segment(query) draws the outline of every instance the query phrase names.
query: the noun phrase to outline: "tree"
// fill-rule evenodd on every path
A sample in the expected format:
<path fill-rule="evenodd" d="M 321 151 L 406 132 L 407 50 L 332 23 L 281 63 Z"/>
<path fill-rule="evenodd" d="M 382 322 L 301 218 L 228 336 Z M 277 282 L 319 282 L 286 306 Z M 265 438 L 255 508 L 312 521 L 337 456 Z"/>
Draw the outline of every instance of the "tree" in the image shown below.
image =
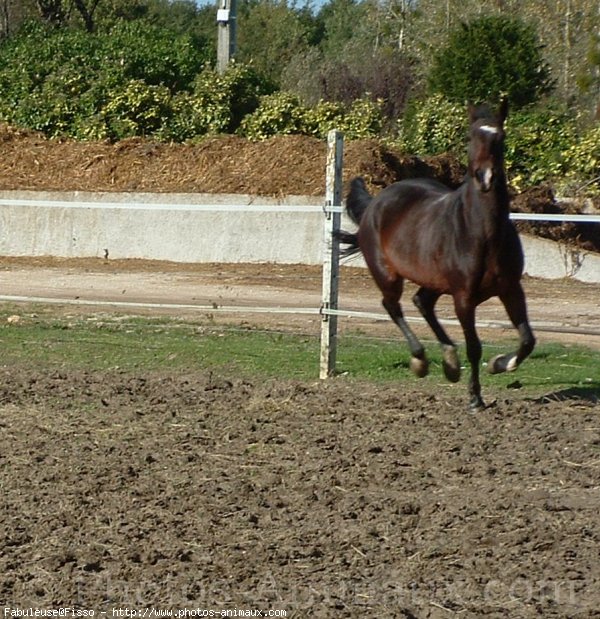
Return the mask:
<path fill-rule="evenodd" d="M 84 23 L 86 31 L 92 33 L 95 29 L 95 23 L 94 19 L 96 10 L 100 1 L 101 0 L 90 0 L 87 2 L 84 0 L 73 0 L 73 3 Z"/>
<path fill-rule="evenodd" d="M 450 34 L 448 43 L 434 55 L 432 68 L 427 79 L 432 91 L 439 92 L 451 100 L 462 102 L 469 100 L 484 101 L 498 100 L 501 95 L 508 95 L 513 107 L 519 108 L 539 100 L 541 96 L 551 91 L 552 85 L 549 69 L 542 57 L 542 49 L 533 28 L 518 19 L 495 16 L 487 16 L 461 25 Z"/>
<path fill-rule="evenodd" d="M 584 94 L 590 97 L 595 114 L 596 120 L 600 120 L 600 35 L 597 34 L 592 36 L 589 46 L 589 50 L 587 56 L 587 65 L 583 67 L 578 77 L 578 81 L 579 87 Z"/>
<path fill-rule="evenodd" d="M 24 2 L 16 2 L 12 0 L 0 0 L 0 41 L 16 32 L 24 20 L 28 15 L 28 7 L 24 6 Z"/>
<path fill-rule="evenodd" d="M 337 58 L 341 57 L 346 46 L 352 41 L 356 42 L 364 37 L 367 20 L 367 7 L 365 3 L 354 0 L 329 0 L 331 1 L 320 10 L 319 17 L 324 23 L 324 35 L 321 45 L 325 55 Z"/>
<path fill-rule="evenodd" d="M 238 26 L 237 33 L 238 51 L 235 59 L 246 64 L 251 63 L 257 71 L 278 84 L 283 70 L 287 63 L 297 54 L 307 50 L 309 46 L 309 40 L 312 34 L 308 26 L 306 13 L 290 5 L 284 0 L 260 0 L 256 2 L 248 2 L 238 4 Z"/>
<path fill-rule="evenodd" d="M 552 2 L 545 0 L 525 0 L 516 7 L 516 14 L 535 25 L 543 50 L 544 56 L 550 67 L 556 82 L 556 91 L 563 102 L 573 107 L 580 107 L 579 93 L 577 86 L 578 75 L 587 67 L 587 55 L 590 41 L 600 30 L 600 5 L 597 0 L 556 0 Z"/>
<path fill-rule="evenodd" d="M 431 66 L 433 56 L 440 47 L 446 45 L 448 38 L 463 22 L 467 23 L 485 16 L 496 16 L 508 18 L 519 18 L 534 27 L 541 46 L 541 53 L 556 85 L 555 92 L 565 104 L 574 109 L 590 106 L 589 92 L 582 95 L 578 88 L 578 78 L 590 69 L 588 58 L 589 41 L 600 31 L 600 5 L 597 0 L 499 0 L 487 3 L 480 0 L 419 0 L 414 5 L 414 11 L 407 13 L 405 41 L 410 52 L 418 58 L 426 75 Z"/>
<path fill-rule="evenodd" d="M 68 19 L 69 13 L 68 8 L 63 0 L 36 0 L 36 5 L 42 20 L 47 23 L 57 26 L 64 25 Z"/>

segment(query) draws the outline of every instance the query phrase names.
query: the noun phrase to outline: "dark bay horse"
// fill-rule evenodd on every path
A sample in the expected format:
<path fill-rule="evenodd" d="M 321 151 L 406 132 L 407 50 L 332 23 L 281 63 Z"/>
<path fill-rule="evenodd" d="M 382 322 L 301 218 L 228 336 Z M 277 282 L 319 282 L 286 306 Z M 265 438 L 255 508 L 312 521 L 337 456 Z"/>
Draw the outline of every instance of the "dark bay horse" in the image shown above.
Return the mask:
<path fill-rule="evenodd" d="M 469 383 L 470 405 L 472 409 L 483 409 L 479 372 L 482 349 L 476 329 L 475 312 L 478 305 L 493 296 L 499 297 L 521 338 L 517 352 L 497 356 L 488 363 L 491 374 L 515 370 L 534 348 L 535 339 L 528 321 L 525 296 L 520 282 L 524 263 L 522 247 L 516 230 L 509 218 L 509 198 L 504 168 L 504 122 L 509 109 L 505 99 L 495 115 L 485 106 L 469 106 L 470 133 L 467 176 L 462 185 L 454 191 L 432 179 L 403 180 L 386 187 L 374 199 L 370 196 L 362 179 L 357 178 L 352 181 L 346 204 L 347 213 L 359 227 L 355 234 L 341 232 L 339 236 L 341 242 L 349 245 L 344 254 L 362 252 L 371 273 L 383 296 L 383 305 L 406 338 L 411 352 L 411 369 L 419 377 L 428 373 L 428 361 L 423 347 L 404 319 L 400 303 L 404 280 L 408 279 L 421 286 L 412 299 L 443 348 L 443 368 L 447 379 L 455 383 L 460 377 L 460 366 L 455 345 L 440 324 L 434 312 L 435 304 L 442 294 L 452 294 L 456 315 L 463 329 L 471 371 Z"/>

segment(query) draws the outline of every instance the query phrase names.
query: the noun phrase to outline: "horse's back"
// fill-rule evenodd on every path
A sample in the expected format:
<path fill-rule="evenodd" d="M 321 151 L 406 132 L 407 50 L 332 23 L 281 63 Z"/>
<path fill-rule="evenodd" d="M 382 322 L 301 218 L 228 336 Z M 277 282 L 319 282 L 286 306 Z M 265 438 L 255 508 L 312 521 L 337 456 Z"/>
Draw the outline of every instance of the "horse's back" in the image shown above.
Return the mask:
<path fill-rule="evenodd" d="M 453 202 L 452 197 L 453 191 L 438 181 L 428 178 L 409 179 L 396 182 L 382 190 L 370 203 L 367 218 L 374 227 L 380 229 L 395 227 L 411 219 L 414 226 L 431 219 L 432 223 L 447 211 L 447 207 Z"/>
<path fill-rule="evenodd" d="M 388 186 L 378 194 L 377 198 L 380 198 L 381 202 L 387 204 L 391 202 L 405 206 L 410 206 L 416 201 L 421 201 L 426 202 L 444 196 L 451 194 L 452 190 L 437 180 L 430 178 L 421 178 L 417 179 L 408 179 L 396 182 Z"/>

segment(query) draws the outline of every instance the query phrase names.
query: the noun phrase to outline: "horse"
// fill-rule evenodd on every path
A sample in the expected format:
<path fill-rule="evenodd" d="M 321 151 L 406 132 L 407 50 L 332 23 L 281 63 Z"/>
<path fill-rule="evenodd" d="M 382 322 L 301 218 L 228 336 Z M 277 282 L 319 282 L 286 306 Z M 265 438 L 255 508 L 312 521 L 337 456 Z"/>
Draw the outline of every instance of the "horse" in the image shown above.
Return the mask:
<path fill-rule="evenodd" d="M 468 169 L 463 183 L 455 191 L 430 178 L 403 180 L 389 185 L 373 197 L 368 193 L 364 180 L 359 177 L 352 180 L 346 201 L 346 211 L 359 229 L 354 233 L 339 231 L 338 240 L 347 246 L 343 255 L 362 253 L 372 276 L 381 292 L 383 306 L 404 335 L 411 353 L 410 369 L 419 377 L 427 376 L 429 364 L 424 348 L 405 320 L 400 303 L 405 278 L 420 286 L 412 299 L 442 347 L 443 371 L 449 381 L 458 382 L 461 371 L 456 346 L 439 322 L 435 313 L 435 304 L 442 294 L 452 295 L 455 312 L 463 331 L 470 368 L 469 389 L 471 411 L 486 408 L 481 393 L 479 370 L 482 348 L 476 329 L 476 307 L 491 297 L 499 298 L 519 335 L 520 343 L 516 352 L 498 355 L 489 361 L 487 368 L 491 374 L 514 371 L 534 349 L 535 339 L 528 320 L 526 298 L 521 284 L 524 262 L 522 246 L 517 232 L 509 217 L 509 196 L 504 165 L 505 120 L 508 113 L 508 101 L 504 98 L 494 113 L 485 105 L 468 105 L 469 124 Z"/>

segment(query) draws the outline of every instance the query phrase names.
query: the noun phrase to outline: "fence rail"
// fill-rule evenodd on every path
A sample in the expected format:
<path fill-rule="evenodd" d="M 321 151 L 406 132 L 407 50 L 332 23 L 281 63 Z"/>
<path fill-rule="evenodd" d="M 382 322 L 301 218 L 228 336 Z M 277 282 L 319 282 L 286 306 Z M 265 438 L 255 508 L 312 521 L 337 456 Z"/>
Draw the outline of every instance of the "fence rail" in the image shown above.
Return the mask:
<path fill-rule="evenodd" d="M 588 214 L 549 214 L 527 213 L 510 213 L 510 218 L 513 220 L 518 220 L 550 222 L 565 222 L 588 223 L 600 223 L 600 215 Z"/>
<path fill-rule="evenodd" d="M 112 210 L 184 211 L 209 212 L 280 213 L 288 213 L 341 214 L 345 210 L 343 206 L 327 205 L 323 203 L 290 205 L 282 204 L 262 204 L 258 203 L 242 204 L 206 203 L 201 204 L 187 203 L 120 202 L 32 199 L 12 199 L 0 198 L 0 206 L 11 206 L 61 208 Z M 555 214 L 533 213 L 510 213 L 510 220 L 520 220 L 546 222 L 600 223 L 600 215 L 590 214 Z"/>
<path fill-rule="evenodd" d="M 162 310 L 185 311 L 210 314 L 272 314 L 283 315 L 336 316 L 342 318 L 356 318 L 384 322 L 389 321 L 389 316 L 382 312 L 373 312 L 345 309 L 335 309 L 319 307 L 277 306 L 208 305 L 183 303 L 162 303 L 113 300 L 114 301 L 86 299 L 67 297 L 51 297 L 12 295 L 0 295 L 0 302 L 13 303 L 37 303 L 47 305 L 70 305 L 84 307 L 120 308 L 134 310 Z M 600 336 L 600 330 L 587 326 L 572 326 L 550 321 L 531 321 L 532 329 L 541 332 Z M 477 327 L 489 329 L 513 329 L 512 325 L 507 321 L 490 320 L 478 320 Z M 445 326 L 460 326 L 458 320 L 440 318 L 439 322 Z M 407 322 L 425 325 L 424 318 L 414 316 L 405 316 Z"/>
<path fill-rule="evenodd" d="M 340 213 L 344 211 L 342 207 L 326 207 L 322 204 L 307 205 L 303 204 L 293 205 L 281 204 L 273 205 L 256 203 L 244 204 L 202 203 L 203 204 L 168 202 L 163 203 L 145 202 L 114 202 L 96 201 L 29 199 L 12 199 L 0 198 L 0 206 L 12 206 L 62 208 L 92 209 L 99 210 L 133 210 L 156 211 L 181 211 L 204 212 L 233 212 L 256 213 L 268 212 L 275 213 L 312 213 L 319 214 L 325 212 L 335 212 Z"/>

